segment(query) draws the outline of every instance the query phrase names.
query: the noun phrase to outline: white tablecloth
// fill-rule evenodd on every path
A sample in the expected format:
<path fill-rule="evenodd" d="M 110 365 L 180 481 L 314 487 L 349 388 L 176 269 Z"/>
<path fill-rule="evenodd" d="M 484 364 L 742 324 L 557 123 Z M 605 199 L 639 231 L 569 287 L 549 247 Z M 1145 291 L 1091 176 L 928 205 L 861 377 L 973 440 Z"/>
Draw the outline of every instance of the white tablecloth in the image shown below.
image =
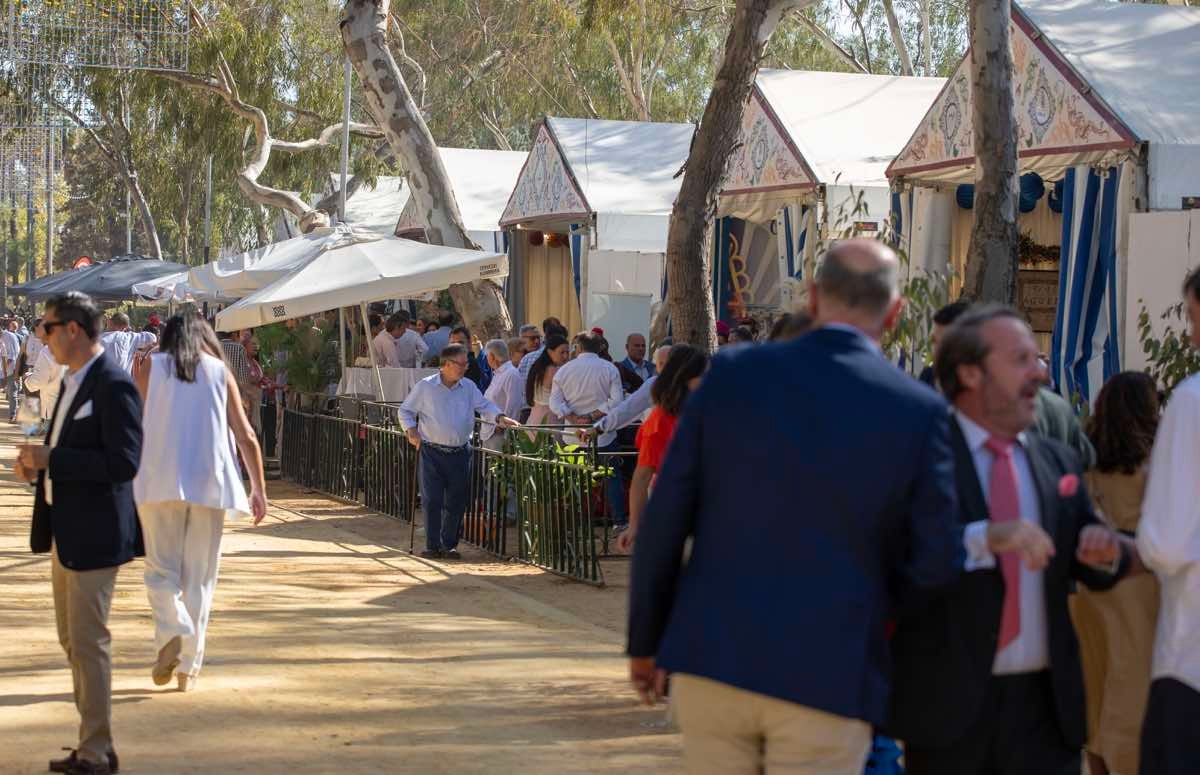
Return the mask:
<path fill-rule="evenodd" d="M 403 401 L 415 382 L 427 376 L 437 373 L 437 369 L 427 368 L 380 368 L 379 370 L 385 393 L 384 397 L 380 398 L 373 368 L 348 367 L 344 371 L 343 376 L 338 386 L 338 395 L 359 394 L 374 395 L 378 399 L 388 401 Z"/>

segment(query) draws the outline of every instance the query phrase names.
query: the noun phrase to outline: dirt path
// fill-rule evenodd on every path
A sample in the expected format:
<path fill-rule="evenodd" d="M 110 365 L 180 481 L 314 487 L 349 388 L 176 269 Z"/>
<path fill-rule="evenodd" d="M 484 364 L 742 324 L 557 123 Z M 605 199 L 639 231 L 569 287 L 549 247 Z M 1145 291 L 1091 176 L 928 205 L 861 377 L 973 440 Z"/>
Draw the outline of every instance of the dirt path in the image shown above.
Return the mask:
<path fill-rule="evenodd" d="M 680 771 L 678 736 L 663 729 L 664 711 L 636 708 L 626 682 L 621 650 L 627 567 L 621 560 L 605 564 L 609 586 L 600 590 L 469 551 L 461 564 L 431 563 L 407 555 L 408 526 L 378 515 L 284 485 L 271 487 L 271 513 L 258 529 L 239 524 L 227 527 L 222 568 L 199 690 L 186 695 L 151 685 L 152 625 L 137 560 L 122 568 L 110 624 L 114 639 L 114 724 L 123 773 L 387 773 Z M 0 424 L 0 753 L 0 773 L 40 773 L 61 746 L 73 744 L 77 718 L 71 701 L 69 673 L 55 635 L 47 558 L 27 552 L 31 492 L 12 479 L 10 465 L 19 436 L 13 425 Z"/>

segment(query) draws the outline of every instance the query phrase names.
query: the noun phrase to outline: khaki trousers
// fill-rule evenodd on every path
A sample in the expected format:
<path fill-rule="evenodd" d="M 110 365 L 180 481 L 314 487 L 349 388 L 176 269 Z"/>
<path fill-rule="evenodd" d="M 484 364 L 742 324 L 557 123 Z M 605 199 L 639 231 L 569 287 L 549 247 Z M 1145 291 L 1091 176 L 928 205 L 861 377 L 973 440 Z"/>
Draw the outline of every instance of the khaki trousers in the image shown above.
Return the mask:
<path fill-rule="evenodd" d="M 862 775 L 871 746 L 871 728 L 866 722 L 835 715 L 693 675 L 672 674 L 671 691 L 674 716 L 683 733 L 685 762 L 689 774 L 760 775 Z"/>
<path fill-rule="evenodd" d="M 52 553 L 52 584 L 58 636 L 72 669 L 74 702 L 81 719 L 77 749 L 79 758 L 95 763 L 104 762 L 108 751 L 112 749 L 111 714 L 111 637 L 107 623 L 119 567 L 112 567 L 86 571 L 75 571 L 61 566 L 56 549 Z"/>

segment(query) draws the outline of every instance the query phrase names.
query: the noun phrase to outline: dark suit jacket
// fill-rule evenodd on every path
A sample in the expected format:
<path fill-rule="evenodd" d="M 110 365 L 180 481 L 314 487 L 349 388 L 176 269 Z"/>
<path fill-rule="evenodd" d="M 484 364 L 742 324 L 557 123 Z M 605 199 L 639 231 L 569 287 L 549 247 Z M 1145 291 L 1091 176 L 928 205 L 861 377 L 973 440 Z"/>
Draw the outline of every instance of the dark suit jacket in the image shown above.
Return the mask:
<path fill-rule="evenodd" d="M 140 462 L 142 438 L 142 399 L 129 376 L 106 352 L 92 365 L 69 407 L 59 407 L 45 442 L 49 442 L 55 423 L 63 423 L 57 446 L 50 453 L 49 472 L 53 482 L 53 505 L 47 504 L 44 497 L 45 471 L 38 477 L 31 534 L 31 548 L 34 553 L 50 552 L 52 540 L 63 567 L 79 571 L 118 566 L 143 553 L 141 533 L 131 487 Z M 93 408 L 89 417 L 76 419 L 76 414 L 90 400 Z"/>
<path fill-rule="evenodd" d="M 948 444 L 948 410 L 942 398 L 888 363 L 861 335 L 839 329 L 820 329 L 791 342 L 741 348 L 718 356 L 700 388 L 687 402 L 640 526 L 632 566 L 629 654 L 656 657 L 660 667 L 704 677 L 851 718 L 883 722 L 890 678 L 885 630 L 891 595 L 904 587 L 938 586 L 957 576 L 963 557 L 956 529 L 952 461 Z M 682 551 L 688 536 L 694 539 L 690 560 L 683 566 Z"/>
<path fill-rule="evenodd" d="M 894 687 L 888 733 L 920 747 L 940 747 L 955 742 L 980 714 L 995 657 L 1004 596 L 1004 580 L 999 568 L 968 572 L 921 609 L 902 613 L 893 639 Z M 1098 522 L 1082 480 L 1080 464 L 1074 451 L 1059 443 L 1030 432 L 1026 449 L 1039 495 L 1043 527 L 1056 543 L 1056 553 L 1043 575 L 1055 713 L 1066 745 L 1078 748 L 1085 744 L 1086 730 L 1083 683 L 1078 644 L 1068 610 L 1068 597 L 1075 579 L 1094 589 L 1108 589 L 1128 570 L 1129 556 L 1124 556 L 1115 576 L 1078 563 L 1074 557 L 1081 528 Z M 952 421 L 951 436 L 955 453 L 961 525 L 988 518 L 988 509 L 969 449 L 957 421 Z M 1057 485 L 1062 476 L 1073 473 L 1080 477 L 1079 488 L 1073 497 L 1060 497 Z"/>

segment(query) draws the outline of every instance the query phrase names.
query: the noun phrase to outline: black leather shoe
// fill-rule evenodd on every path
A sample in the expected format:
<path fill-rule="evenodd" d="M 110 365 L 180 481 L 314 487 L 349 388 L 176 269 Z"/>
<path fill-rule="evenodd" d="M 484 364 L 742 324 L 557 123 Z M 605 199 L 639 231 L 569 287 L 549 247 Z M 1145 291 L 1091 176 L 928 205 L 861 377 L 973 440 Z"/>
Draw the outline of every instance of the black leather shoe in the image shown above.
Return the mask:
<path fill-rule="evenodd" d="M 444 556 L 442 552 L 438 550 L 425 550 L 420 553 L 420 557 L 427 559 L 439 559 Z"/>
<path fill-rule="evenodd" d="M 68 748 L 63 748 L 63 750 L 71 751 L 69 755 L 62 759 L 50 760 L 49 765 L 49 771 L 59 773 L 68 773 L 78 760 L 76 750 Z M 110 750 L 107 755 L 108 772 L 115 774 L 119 772 L 119 760 L 115 750 Z"/>
<path fill-rule="evenodd" d="M 462 558 L 460 553 L 457 550 L 451 549 L 443 552 L 442 557 L 449 560 L 461 560 Z"/>

